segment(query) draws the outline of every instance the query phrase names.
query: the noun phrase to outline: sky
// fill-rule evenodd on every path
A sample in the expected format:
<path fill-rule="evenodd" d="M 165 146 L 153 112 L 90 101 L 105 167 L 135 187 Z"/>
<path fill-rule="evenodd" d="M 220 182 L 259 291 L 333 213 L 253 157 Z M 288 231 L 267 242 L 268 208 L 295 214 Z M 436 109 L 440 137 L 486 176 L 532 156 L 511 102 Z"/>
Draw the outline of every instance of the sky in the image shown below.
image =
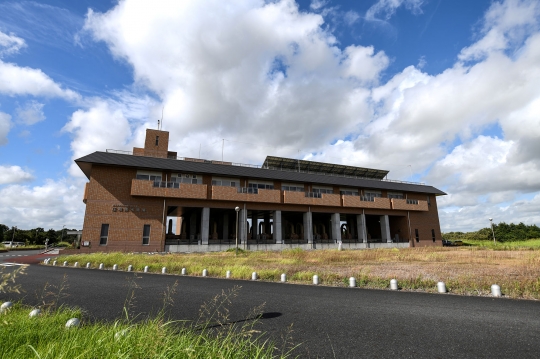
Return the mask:
<path fill-rule="evenodd" d="M 489 1 L 441 0 L 282 0 L 278 1 L 162 0 L 88 1 L 48 0 L 40 1 L 0 1 L 0 223 L 21 228 L 82 228 L 85 206 L 81 200 L 86 179 L 73 160 L 104 149 L 130 150 L 143 145 L 145 128 L 157 128 L 157 121 L 163 117 L 163 130 L 170 131 L 170 149 L 180 155 L 261 165 L 267 155 L 272 155 L 390 170 L 389 179 L 422 182 L 447 192 L 437 199 L 442 231 L 472 231 L 489 226 L 489 221 L 540 225 L 540 19 L 540 1 L 523 0 Z"/>

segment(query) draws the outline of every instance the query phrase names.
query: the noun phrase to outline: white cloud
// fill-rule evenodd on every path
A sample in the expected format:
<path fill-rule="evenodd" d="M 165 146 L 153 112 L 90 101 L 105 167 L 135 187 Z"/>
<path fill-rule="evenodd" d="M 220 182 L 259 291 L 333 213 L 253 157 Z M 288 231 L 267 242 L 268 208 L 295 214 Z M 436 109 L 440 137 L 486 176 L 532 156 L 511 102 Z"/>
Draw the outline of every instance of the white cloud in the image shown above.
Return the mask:
<path fill-rule="evenodd" d="M 393 16 L 395 12 L 399 7 L 404 6 L 414 14 L 419 14 L 423 12 L 421 8 L 425 1 L 423 0 L 379 0 L 368 9 L 365 16 L 366 20 L 371 21 L 387 21 Z"/>
<path fill-rule="evenodd" d="M 17 226 L 21 228 L 33 228 L 37 227 L 61 229 L 64 224 L 68 228 L 82 228 L 84 213 L 84 205 L 82 201 L 82 197 L 84 188 L 84 180 L 72 180 L 62 179 L 57 181 L 47 180 L 42 186 L 12 185 L 7 185 L 0 189 L 0 223 Z"/>
<path fill-rule="evenodd" d="M 16 110 L 16 117 L 18 122 L 27 125 L 32 125 L 41 121 L 45 120 L 45 116 L 43 110 L 44 104 L 38 102 L 34 100 L 25 103 L 24 107 L 18 107 Z"/>
<path fill-rule="evenodd" d="M 8 143 L 7 136 L 12 126 L 11 117 L 10 115 L 2 112 L 0 112 L 0 146 L 4 145 Z"/>
<path fill-rule="evenodd" d="M 4 56 L 14 54 L 19 52 L 22 48 L 26 47 L 26 43 L 23 39 L 18 37 L 13 34 L 7 34 L 0 31 L 0 59 Z"/>
<path fill-rule="evenodd" d="M 33 180 L 32 174 L 23 170 L 20 166 L 6 166 L 0 165 L 0 185 L 15 183 L 19 183 Z"/>
<path fill-rule="evenodd" d="M 80 95 L 73 91 L 68 89 L 64 89 L 39 69 L 35 69 L 27 67 L 20 67 L 15 64 L 0 61 L 0 77 L 3 81 L 0 81 L 0 94 L 5 94 L 11 96 L 30 95 L 34 96 L 59 97 L 69 100 L 76 100 L 80 99 Z"/>
<path fill-rule="evenodd" d="M 344 19 L 345 23 L 350 26 L 357 22 L 360 18 L 360 16 L 357 12 L 350 10 L 346 12 L 343 19 Z"/>
<path fill-rule="evenodd" d="M 124 115 L 121 109 L 117 108 L 112 104 L 98 98 L 88 110 L 78 110 L 72 114 L 70 121 L 64 126 L 63 131 L 69 132 L 73 135 L 73 139 L 71 143 L 71 149 L 73 153 L 73 159 L 79 158 L 96 151 L 104 151 L 108 149 L 131 150 L 127 143 L 127 139 L 131 137 L 131 131 L 128 119 Z M 84 177 L 84 175 L 75 163 L 72 163 L 69 171 L 72 176 L 79 177 Z"/>
<path fill-rule="evenodd" d="M 328 4 L 328 1 L 326 0 L 312 0 L 310 4 L 310 8 L 313 10 L 319 10 Z"/>
<path fill-rule="evenodd" d="M 470 46 L 463 49 L 459 55 L 459 59 L 463 61 L 483 59 L 494 52 L 506 50 L 515 50 L 521 47 L 525 38 L 527 38 L 530 34 L 539 30 L 540 4 L 538 1 L 523 0 L 508 0 L 503 2 L 494 2 L 485 15 L 483 25 L 481 32 L 481 39 Z"/>
<path fill-rule="evenodd" d="M 133 144 L 141 146 L 144 128 L 159 119 L 164 105 L 165 130 L 171 131 L 171 149 L 184 156 L 197 156 L 200 145 L 205 158 L 221 159 L 221 139 L 225 138 L 225 159 L 237 162 L 260 163 L 266 153 L 393 170 L 389 177 L 408 178 L 423 174 L 430 184 L 444 187 L 451 195 L 440 198 L 443 213 L 452 213 L 455 205 L 462 205 L 470 230 L 481 225 L 485 213 L 480 210 L 479 203 L 487 203 L 494 208 L 511 208 L 520 195 L 538 192 L 537 172 L 540 90 L 540 35 L 537 30 L 538 18 L 533 1 L 510 1 L 493 4 L 487 12 L 479 39 L 462 51 L 454 65 L 439 74 L 429 75 L 412 66 L 395 75 L 386 83 L 378 85 L 378 80 L 390 61 L 385 54 L 369 46 L 352 46 L 341 50 L 331 32 L 325 27 L 323 14 L 299 13 L 296 3 L 289 0 L 264 3 L 255 0 L 232 4 L 216 1 L 203 4 L 197 1 L 172 2 L 162 7 L 150 7 L 142 1 L 120 2 L 107 13 L 88 12 L 84 30 L 96 40 L 105 42 L 114 56 L 133 67 L 135 87 L 146 88 L 158 96 L 162 104 L 142 101 L 137 113 L 147 112 L 147 116 L 129 114 L 119 103 L 101 100 L 74 114 L 65 129 L 74 135 L 72 148 L 76 157 L 109 147 L 129 149 Z M 387 21 L 400 6 L 417 14 L 421 12 L 424 1 L 380 0 L 367 12 L 366 19 Z M 500 137 L 482 135 L 487 128 L 502 128 Z M 114 134 L 101 133 L 105 121 L 114 128 Z M 326 3 L 314 1 L 311 8 L 319 12 Z M 533 15 L 520 16 L 522 9 L 533 9 Z M 444 214 L 443 221 L 453 218 Z"/>
<path fill-rule="evenodd" d="M 172 2 L 166 7 L 147 7 L 141 2 L 123 2 L 105 14 L 88 12 L 85 28 L 97 40 L 105 41 L 115 56 L 125 60 L 133 66 L 136 83 L 146 86 L 160 96 L 164 105 L 165 129 L 171 131 L 174 147 L 180 152 L 199 148 L 199 137 L 204 138 L 203 145 L 212 143 L 223 138 L 251 143 L 258 143 L 271 148 L 285 147 L 291 155 L 301 148 L 308 152 L 322 144 L 356 130 L 358 124 L 369 120 L 369 108 L 362 83 L 375 81 L 388 62 L 386 56 L 370 47 L 354 46 L 343 52 L 336 47 L 336 39 L 322 28 L 323 16 L 310 13 L 301 13 L 293 1 L 285 0 L 263 4 L 257 1 L 228 4 L 218 1 L 203 4 L 199 2 Z M 265 153 L 245 152 L 235 161 L 261 162 Z M 162 114 L 159 107 L 154 110 L 157 119 Z M 216 150 L 213 155 L 221 156 Z"/>

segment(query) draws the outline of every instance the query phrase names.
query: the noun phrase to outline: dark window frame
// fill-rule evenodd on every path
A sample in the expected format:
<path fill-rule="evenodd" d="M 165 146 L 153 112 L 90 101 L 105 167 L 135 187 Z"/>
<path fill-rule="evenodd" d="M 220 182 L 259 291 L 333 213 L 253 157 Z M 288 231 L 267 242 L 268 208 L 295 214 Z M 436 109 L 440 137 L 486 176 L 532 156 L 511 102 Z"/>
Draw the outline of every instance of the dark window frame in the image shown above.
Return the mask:
<path fill-rule="evenodd" d="M 144 223 L 143 228 L 142 245 L 149 245 L 150 239 L 151 228 L 150 224 L 145 224 Z"/>
<path fill-rule="evenodd" d="M 106 246 L 108 242 L 108 240 L 110 225 L 108 224 L 102 224 L 101 228 L 99 245 L 102 246 Z"/>
<path fill-rule="evenodd" d="M 416 242 L 419 242 L 419 230 L 417 229 L 415 229 L 415 236 Z"/>

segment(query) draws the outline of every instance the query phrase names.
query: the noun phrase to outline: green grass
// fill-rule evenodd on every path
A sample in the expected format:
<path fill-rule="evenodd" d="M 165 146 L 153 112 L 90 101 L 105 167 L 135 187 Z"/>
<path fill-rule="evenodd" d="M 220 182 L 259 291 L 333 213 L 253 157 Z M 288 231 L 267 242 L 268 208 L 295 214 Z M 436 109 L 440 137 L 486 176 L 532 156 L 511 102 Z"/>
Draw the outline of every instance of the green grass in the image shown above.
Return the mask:
<path fill-rule="evenodd" d="M 253 334 L 231 326 L 220 330 L 212 330 L 204 327 L 200 328 L 186 326 L 181 323 L 165 320 L 161 317 L 145 320 L 137 323 L 119 320 L 111 324 L 86 320 L 81 310 L 66 308 L 44 312 L 39 317 L 29 318 L 30 308 L 18 304 L 0 316 L 0 359 L 27 358 L 55 359 L 114 358 L 263 358 L 286 357 L 273 355 L 274 347 L 268 343 L 258 343 Z M 77 328 L 65 328 L 65 323 L 71 318 L 81 318 L 81 325 Z"/>
<path fill-rule="evenodd" d="M 491 240 L 484 241 L 472 240 L 463 240 L 464 245 L 468 246 L 486 248 L 486 249 L 503 250 L 512 250 L 535 249 L 540 249 L 540 239 L 533 239 L 524 241 L 500 242 L 495 243 Z"/>

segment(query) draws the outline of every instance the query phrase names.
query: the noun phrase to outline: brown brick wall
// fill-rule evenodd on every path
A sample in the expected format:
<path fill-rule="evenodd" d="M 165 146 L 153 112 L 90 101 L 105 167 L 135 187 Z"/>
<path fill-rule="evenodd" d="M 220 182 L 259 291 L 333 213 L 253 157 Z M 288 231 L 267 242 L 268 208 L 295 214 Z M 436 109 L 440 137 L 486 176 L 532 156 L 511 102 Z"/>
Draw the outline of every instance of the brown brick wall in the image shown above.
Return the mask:
<path fill-rule="evenodd" d="M 439 220 L 436 200 L 436 196 L 431 195 L 429 208 L 427 212 L 409 212 L 410 216 L 413 245 L 417 247 L 428 246 L 442 246 L 442 237 Z M 409 199 L 414 197 L 426 199 L 426 194 L 415 194 L 413 195 L 408 195 Z M 415 228 L 419 230 L 419 234 L 420 242 L 416 242 L 414 232 Z M 431 229 L 435 230 L 435 241 L 433 243 Z"/>
<path fill-rule="evenodd" d="M 133 196 L 145 196 L 167 198 L 182 198 L 207 199 L 207 186 L 202 184 L 180 184 L 179 188 L 169 188 L 153 187 L 153 181 L 132 179 L 131 194 Z"/>
<path fill-rule="evenodd" d="M 88 183 L 85 183 L 85 185 L 83 197 L 83 203 L 85 203 L 86 204 L 88 196 Z"/>
<path fill-rule="evenodd" d="M 375 209 L 391 209 L 391 204 L 389 198 L 383 198 L 375 197 L 373 201 L 361 201 L 361 197 L 357 196 L 351 196 L 343 195 L 342 198 L 344 207 L 351 207 Z"/>
<path fill-rule="evenodd" d="M 334 206 L 338 207 L 341 206 L 340 194 L 322 194 L 320 198 L 306 197 L 305 192 L 300 192 L 284 191 L 283 195 L 284 199 L 283 202 L 290 204 L 316 205 L 323 206 Z"/>
<path fill-rule="evenodd" d="M 82 241 L 90 241 L 92 251 L 97 250 L 110 250 L 114 248 L 136 251 L 162 251 L 164 247 L 162 222 L 163 214 L 163 200 L 159 198 L 133 198 L 130 194 L 131 183 L 136 174 L 136 169 L 115 168 L 93 165 L 91 177 L 87 187 L 88 194 L 83 229 Z M 106 248 L 99 246 L 102 224 L 109 224 L 109 236 Z M 144 224 L 151 225 L 150 245 L 142 245 L 142 233 Z"/>
<path fill-rule="evenodd" d="M 392 209 L 399 210 L 421 211 L 428 211 L 428 204 L 426 200 L 418 200 L 418 204 L 409 204 L 407 203 L 407 199 L 398 199 L 392 198 L 391 201 L 392 205 Z M 411 199 L 413 198 L 408 198 Z"/>
<path fill-rule="evenodd" d="M 150 129 L 146 129 L 146 135 L 144 149 L 147 151 L 157 151 L 166 152 L 168 151 L 169 137 L 169 133 L 166 131 L 162 131 Z M 158 146 L 155 145 L 156 136 L 159 136 Z"/>
<path fill-rule="evenodd" d="M 238 193 L 236 187 L 216 186 L 212 186 L 212 199 L 217 200 L 237 201 L 250 202 L 278 203 L 280 203 L 280 190 L 271 190 L 259 189 L 258 194 L 254 194 Z"/>

